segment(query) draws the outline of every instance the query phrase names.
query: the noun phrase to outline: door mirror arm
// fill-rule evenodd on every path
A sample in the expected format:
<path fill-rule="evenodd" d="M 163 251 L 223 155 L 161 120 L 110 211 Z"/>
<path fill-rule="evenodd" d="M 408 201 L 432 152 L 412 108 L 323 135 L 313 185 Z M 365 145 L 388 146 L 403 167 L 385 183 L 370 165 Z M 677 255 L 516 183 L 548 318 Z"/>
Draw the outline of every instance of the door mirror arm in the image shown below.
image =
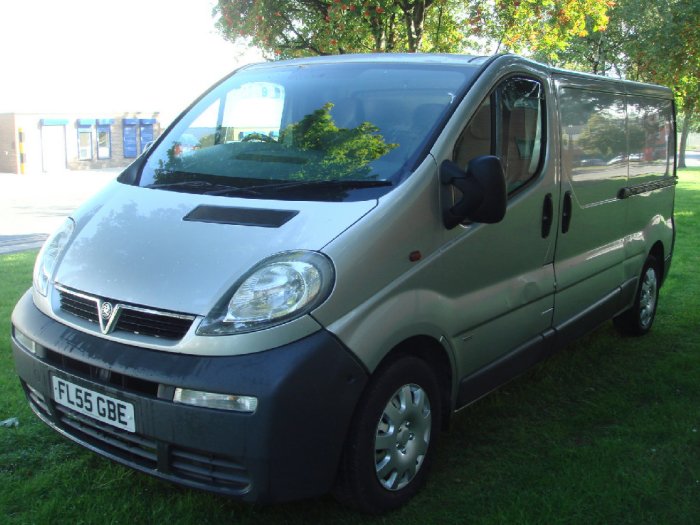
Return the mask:
<path fill-rule="evenodd" d="M 462 197 L 456 204 L 444 210 L 443 221 L 446 228 L 451 229 L 466 220 L 483 223 L 496 223 L 501 221 L 505 215 L 507 200 L 505 177 L 501 162 L 498 157 L 488 155 L 474 158 L 469 162 L 466 173 L 454 161 L 444 160 L 440 167 L 440 180 L 443 185 L 452 185 L 461 192 Z"/>

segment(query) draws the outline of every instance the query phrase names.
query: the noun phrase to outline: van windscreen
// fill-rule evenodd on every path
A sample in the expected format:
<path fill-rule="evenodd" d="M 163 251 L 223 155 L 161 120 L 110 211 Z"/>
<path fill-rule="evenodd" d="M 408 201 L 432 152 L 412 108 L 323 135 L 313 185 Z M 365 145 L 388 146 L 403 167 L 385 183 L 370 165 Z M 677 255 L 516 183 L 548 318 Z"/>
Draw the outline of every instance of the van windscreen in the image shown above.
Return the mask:
<path fill-rule="evenodd" d="M 415 162 L 442 116 L 447 115 L 476 71 L 477 67 L 416 63 L 363 63 L 271 64 L 242 70 L 218 85 L 191 108 L 149 153 L 140 178 L 141 186 L 182 192 L 293 200 L 336 200 L 373 198 L 389 190 Z"/>

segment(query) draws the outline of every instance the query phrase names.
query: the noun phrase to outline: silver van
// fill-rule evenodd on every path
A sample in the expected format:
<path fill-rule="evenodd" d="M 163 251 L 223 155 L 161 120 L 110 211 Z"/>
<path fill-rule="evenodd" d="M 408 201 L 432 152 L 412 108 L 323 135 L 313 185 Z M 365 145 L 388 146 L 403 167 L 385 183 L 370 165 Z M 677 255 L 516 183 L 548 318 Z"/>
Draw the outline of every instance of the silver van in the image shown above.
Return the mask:
<path fill-rule="evenodd" d="M 139 158 L 99 194 L 79 208 L 46 243 L 37 258 L 32 289 L 18 302 L 12 317 L 12 344 L 18 375 L 34 413 L 57 432 L 108 458 L 169 481 L 250 501 L 284 501 L 335 492 L 339 499 L 367 512 L 381 512 L 403 505 L 425 483 L 438 435 L 455 412 L 610 318 L 625 334 L 642 335 L 652 327 L 661 285 L 669 270 L 674 245 L 675 127 L 673 96 L 669 89 L 557 70 L 511 55 L 488 57 L 390 54 L 312 58 L 244 66 L 203 95 Z"/>

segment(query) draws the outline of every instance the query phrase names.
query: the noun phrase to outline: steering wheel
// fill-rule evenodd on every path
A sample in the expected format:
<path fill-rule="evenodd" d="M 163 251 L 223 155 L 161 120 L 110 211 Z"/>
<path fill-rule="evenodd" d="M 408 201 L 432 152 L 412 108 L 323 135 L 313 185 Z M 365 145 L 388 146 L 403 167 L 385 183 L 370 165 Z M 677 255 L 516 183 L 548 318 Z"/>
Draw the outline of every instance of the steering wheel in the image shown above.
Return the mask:
<path fill-rule="evenodd" d="M 257 141 L 262 142 L 275 142 L 275 139 L 261 133 L 252 133 L 247 135 L 241 139 L 241 142 Z"/>

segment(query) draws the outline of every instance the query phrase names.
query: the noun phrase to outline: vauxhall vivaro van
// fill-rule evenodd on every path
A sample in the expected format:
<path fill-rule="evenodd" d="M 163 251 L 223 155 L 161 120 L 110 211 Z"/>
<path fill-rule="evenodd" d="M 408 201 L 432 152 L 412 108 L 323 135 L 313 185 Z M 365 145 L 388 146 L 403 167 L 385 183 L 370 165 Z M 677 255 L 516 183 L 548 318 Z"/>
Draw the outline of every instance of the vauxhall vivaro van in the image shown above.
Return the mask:
<path fill-rule="evenodd" d="M 669 89 L 551 69 L 515 56 L 478 57 L 417 54 L 323 57 L 245 66 L 204 94 L 140 157 L 112 183 L 73 214 L 46 243 L 37 258 L 33 285 L 13 311 L 12 343 L 18 374 L 34 413 L 59 433 L 109 458 L 160 478 L 251 501 L 282 501 L 334 492 L 343 500 L 371 513 L 391 509 L 407 501 L 424 483 L 434 452 L 435 439 L 450 415 L 609 318 L 625 333 L 640 335 L 652 328 L 660 286 L 669 270 L 674 242 L 675 131 L 673 97 Z"/>

